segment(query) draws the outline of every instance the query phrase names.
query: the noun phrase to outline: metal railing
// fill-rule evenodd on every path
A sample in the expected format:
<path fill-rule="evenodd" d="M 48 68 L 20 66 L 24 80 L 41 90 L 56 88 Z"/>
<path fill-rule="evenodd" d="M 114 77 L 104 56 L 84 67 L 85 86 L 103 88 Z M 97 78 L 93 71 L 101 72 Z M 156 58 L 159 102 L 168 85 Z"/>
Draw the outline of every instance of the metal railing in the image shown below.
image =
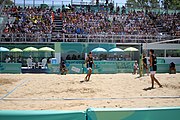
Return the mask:
<path fill-rule="evenodd" d="M 180 38 L 180 36 L 167 36 L 169 35 L 163 36 L 144 35 L 110 35 L 92 34 L 87 35 L 75 34 L 59 34 L 61 33 L 53 34 L 38 34 L 18 33 L 14 34 L 10 33 L 3 33 L 0 37 L 0 42 L 2 43 L 21 42 L 25 43 L 38 42 L 75 42 L 85 42 L 92 43 L 90 42 L 105 43 L 147 43 L 158 42 L 166 40 L 170 40 Z"/>

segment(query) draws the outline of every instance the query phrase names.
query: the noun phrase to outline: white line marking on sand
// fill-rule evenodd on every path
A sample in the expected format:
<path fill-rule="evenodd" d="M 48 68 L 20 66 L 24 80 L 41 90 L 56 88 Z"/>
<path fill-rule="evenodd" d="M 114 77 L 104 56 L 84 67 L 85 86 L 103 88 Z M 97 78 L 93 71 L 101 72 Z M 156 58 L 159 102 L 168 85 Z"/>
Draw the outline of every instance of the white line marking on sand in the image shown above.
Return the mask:
<path fill-rule="evenodd" d="M 180 99 L 180 96 L 146 96 L 142 97 L 138 97 L 122 98 L 6 98 L 0 99 L 0 100 L 11 101 L 44 101 L 42 100 L 47 101 L 69 101 L 82 100 L 80 101 L 88 100 L 92 100 L 96 101 L 103 100 L 124 100 L 139 99 L 172 99 L 177 98 L 175 99 Z"/>
<path fill-rule="evenodd" d="M 14 91 L 25 83 L 29 81 L 30 80 L 24 80 L 23 82 L 19 84 L 13 89 L 6 94 L 4 96 L 0 97 L 0 100 L 2 100 L 14 92 Z"/>

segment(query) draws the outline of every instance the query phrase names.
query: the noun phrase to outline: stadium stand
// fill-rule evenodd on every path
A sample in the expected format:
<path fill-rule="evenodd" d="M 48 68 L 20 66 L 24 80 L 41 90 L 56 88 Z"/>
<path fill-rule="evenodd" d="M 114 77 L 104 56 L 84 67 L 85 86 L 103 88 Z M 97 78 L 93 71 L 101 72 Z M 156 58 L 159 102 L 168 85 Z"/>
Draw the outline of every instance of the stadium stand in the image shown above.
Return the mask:
<path fill-rule="evenodd" d="M 1 39 L 2 42 L 20 42 L 24 41 L 29 42 L 87 42 L 113 42 L 113 40 L 116 42 L 136 42 L 134 40 L 139 40 L 139 42 L 148 42 L 146 40 L 159 40 L 179 38 L 180 34 L 180 13 L 168 14 L 159 14 L 151 12 L 137 11 L 131 11 L 125 12 L 125 7 L 120 14 L 116 12 L 110 12 L 105 10 L 101 10 L 97 12 L 88 11 L 82 10 L 80 11 L 75 9 L 65 10 L 64 11 L 59 9 L 53 11 L 53 9 L 36 7 L 27 7 L 23 8 L 18 6 L 14 6 L 10 7 L 6 6 L 2 11 L 3 15 L 9 17 L 5 25 Z"/>

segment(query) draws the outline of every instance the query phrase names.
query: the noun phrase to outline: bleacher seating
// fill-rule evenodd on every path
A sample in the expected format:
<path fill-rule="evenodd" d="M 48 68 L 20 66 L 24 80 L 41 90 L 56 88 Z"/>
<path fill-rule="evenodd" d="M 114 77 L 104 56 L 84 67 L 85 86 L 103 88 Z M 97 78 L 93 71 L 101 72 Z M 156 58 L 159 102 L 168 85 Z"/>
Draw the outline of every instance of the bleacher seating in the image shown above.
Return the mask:
<path fill-rule="evenodd" d="M 4 41 L 8 42 L 12 41 L 17 42 L 21 41 L 32 42 L 51 42 L 49 41 L 55 42 L 59 41 L 60 42 L 74 42 L 80 41 L 84 42 L 89 41 L 102 41 L 100 42 L 106 41 L 106 42 L 115 40 L 115 42 L 121 42 L 125 39 L 131 39 L 140 40 L 140 42 L 143 42 L 143 39 L 158 39 L 156 38 L 163 39 L 167 38 L 170 39 L 179 38 L 180 34 L 180 23 L 179 21 L 180 17 L 180 13 L 174 14 L 158 14 L 150 12 L 146 13 L 143 11 L 129 11 L 126 15 L 124 11 L 123 14 L 119 14 L 106 11 L 93 12 L 83 11 L 70 10 L 63 12 L 58 9 L 55 11 L 51 10 L 53 9 L 36 7 L 35 8 L 29 7 L 24 8 L 16 6 L 10 7 L 4 7 L 3 11 L 3 15 L 8 16 L 8 20 L 7 21 L 0 41 Z"/>

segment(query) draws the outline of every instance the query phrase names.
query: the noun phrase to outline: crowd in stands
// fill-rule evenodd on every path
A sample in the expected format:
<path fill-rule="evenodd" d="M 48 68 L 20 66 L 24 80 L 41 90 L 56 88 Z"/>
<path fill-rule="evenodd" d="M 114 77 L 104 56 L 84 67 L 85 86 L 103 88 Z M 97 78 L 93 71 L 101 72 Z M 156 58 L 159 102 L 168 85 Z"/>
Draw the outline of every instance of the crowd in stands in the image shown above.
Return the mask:
<path fill-rule="evenodd" d="M 162 31 L 158 29 L 159 25 L 164 30 L 163 33 L 169 34 L 170 35 L 179 36 L 180 34 L 180 23 L 179 18 L 180 20 L 180 14 L 159 14 L 148 12 L 150 13 L 146 13 L 143 11 L 129 11 L 128 14 L 115 14 L 111 15 L 106 12 L 99 12 L 95 13 L 91 12 L 83 12 L 69 11 L 71 12 L 66 12 L 64 22 L 64 29 L 65 33 L 70 34 L 82 34 L 106 34 L 113 35 L 111 34 L 120 35 L 162 35 L 162 34 Z"/>
<path fill-rule="evenodd" d="M 71 10 L 63 11 L 63 27 L 61 33 L 65 33 L 67 38 L 73 38 L 78 35 L 78 37 L 87 37 L 87 35 L 95 35 L 93 36 L 102 35 L 147 35 L 158 36 L 167 35 L 176 36 L 180 36 L 180 13 L 174 14 L 159 14 L 151 12 L 137 11 L 126 11 L 125 7 L 123 7 L 123 11 L 118 13 L 117 12 L 111 13 L 107 12 L 106 10 L 97 12 L 86 11 L 82 10 L 83 11 L 78 11 L 75 9 Z M 47 8 L 34 7 L 27 7 L 24 9 L 21 7 L 14 6 L 12 7 L 5 7 L 3 11 L 4 15 L 8 16 L 9 20 L 6 24 L 4 31 L 4 33 L 27 33 L 27 38 L 31 39 L 33 36 L 37 36 L 38 40 L 42 41 L 46 41 L 47 39 L 51 39 L 53 30 L 56 25 L 53 22 L 54 16 L 61 14 L 62 16 L 62 11 L 59 9 L 55 11 L 51 9 Z M 6 37 L 11 34 L 5 34 L 4 37 Z M 15 20 L 10 19 L 14 16 Z M 21 36 L 17 36 L 17 38 L 19 37 Z M 22 35 L 24 34 L 19 34 Z"/>
<path fill-rule="evenodd" d="M 40 39 L 46 37 L 50 37 L 54 24 L 53 25 L 52 13 L 54 14 L 52 9 L 43 8 L 37 7 L 26 7 L 24 8 L 15 6 L 9 7 L 10 6 L 5 6 L 2 13 L 9 18 L 5 26 L 4 33 L 6 33 L 5 35 L 12 35 L 7 33 L 16 33 L 18 36 L 13 36 L 16 37 L 21 38 L 23 34 L 21 33 L 26 33 L 27 40 L 32 38 L 35 37 Z M 45 34 L 48 36 L 43 36 L 43 34 Z M 10 36 L 4 36 L 5 38 Z"/>

